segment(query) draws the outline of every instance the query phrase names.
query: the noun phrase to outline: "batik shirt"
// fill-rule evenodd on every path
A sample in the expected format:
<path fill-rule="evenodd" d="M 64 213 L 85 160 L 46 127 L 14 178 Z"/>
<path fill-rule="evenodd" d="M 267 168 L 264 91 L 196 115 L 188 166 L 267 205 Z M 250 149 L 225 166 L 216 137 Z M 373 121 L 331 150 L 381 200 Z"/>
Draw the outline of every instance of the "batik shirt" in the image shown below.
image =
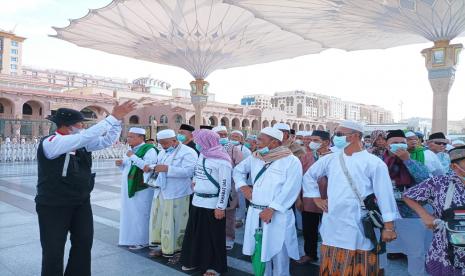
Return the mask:
<path fill-rule="evenodd" d="M 451 206 L 453 208 L 465 206 L 465 185 L 454 172 L 448 174 L 431 178 L 409 189 L 403 196 L 419 202 L 427 202 L 432 206 L 434 211 L 432 215 L 437 218 L 441 218 L 443 212 L 447 190 L 450 183 L 455 183 L 455 191 Z M 426 267 L 429 274 L 436 275 L 465 275 L 465 248 L 454 248 L 454 253 L 455 265 L 459 268 L 454 268 L 451 264 L 447 255 L 448 243 L 445 228 L 434 230 L 434 235 L 432 243 L 428 251 L 426 262 Z"/>

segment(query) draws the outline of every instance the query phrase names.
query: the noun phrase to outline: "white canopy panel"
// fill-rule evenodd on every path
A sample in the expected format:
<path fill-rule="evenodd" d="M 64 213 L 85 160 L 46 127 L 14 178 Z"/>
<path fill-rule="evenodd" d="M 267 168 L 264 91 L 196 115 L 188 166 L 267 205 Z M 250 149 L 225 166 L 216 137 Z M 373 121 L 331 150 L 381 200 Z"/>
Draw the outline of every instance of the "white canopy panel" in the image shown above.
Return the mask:
<path fill-rule="evenodd" d="M 267 62 L 319 52 L 323 50 L 320 44 L 306 40 L 299 36 L 282 30 L 278 27 L 266 21 L 257 18 L 250 12 L 238 7 L 223 3 L 219 0 L 114 0 L 108 6 L 95 10 L 90 10 L 86 16 L 76 20 L 71 20 L 70 25 L 64 28 L 55 28 L 57 33 L 56 37 L 83 47 L 91 48 L 114 54 L 165 64 L 178 66 L 188 71 L 197 79 L 205 79 L 213 70 Z"/>
<path fill-rule="evenodd" d="M 461 35 L 465 30 L 465 0 L 286 0 L 224 0 L 224 2 L 247 9 L 257 16 L 275 24 L 283 29 L 299 35 L 307 40 L 319 43 L 326 48 L 336 48 L 348 50 L 378 49 L 428 41 L 449 40 Z"/>

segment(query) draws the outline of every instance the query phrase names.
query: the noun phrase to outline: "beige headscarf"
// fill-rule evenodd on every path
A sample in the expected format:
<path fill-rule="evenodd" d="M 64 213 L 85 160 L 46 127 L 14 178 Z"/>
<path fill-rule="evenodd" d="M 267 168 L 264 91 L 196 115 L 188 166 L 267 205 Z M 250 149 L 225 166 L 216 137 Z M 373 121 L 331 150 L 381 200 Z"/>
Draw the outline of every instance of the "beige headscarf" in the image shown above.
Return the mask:
<path fill-rule="evenodd" d="M 276 148 L 271 150 L 268 154 L 264 155 L 261 154 L 257 151 L 253 153 L 253 156 L 267 163 L 275 161 L 286 157 L 292 155 L 292 154 L 291 150 L 287 147 L 283 146 L 280 146 Z"/>

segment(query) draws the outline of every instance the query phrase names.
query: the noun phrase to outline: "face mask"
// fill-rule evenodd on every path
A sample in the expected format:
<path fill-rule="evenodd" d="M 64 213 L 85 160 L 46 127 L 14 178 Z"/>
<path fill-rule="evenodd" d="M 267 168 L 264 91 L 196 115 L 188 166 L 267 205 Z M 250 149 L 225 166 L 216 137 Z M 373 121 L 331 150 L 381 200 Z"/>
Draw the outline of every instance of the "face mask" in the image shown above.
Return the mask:
<path fill-rule="evenodd" d="M 221 138 L 220 137 L 219 142 L 221 145 L 225 145 L 229 142 L 228 138 Z"/>
<path fill-rule="evenodd" d="M 251 144 L 249 143 L 245 143 L 244 146 L 249 149 L 251 149 Z"/>
<path fill-rule="evenodd" d="M 174 151 L 176 149 L 172 146 L 171 146 L 167 149 L 165 149 L 166 154 L 167 153 L 170 153 Z"/>
<path fill-rule="evenodd" d="M 294 143 L 300 144 L 298 145 L 303 145 L 304 144 L 302 140 L 298 139 L 294 141 L 296 142 Z"/>
<path fill-rule="evenodd" d="M 265 155 L 269 153 L 270 151 L 268 147 L 263 147 L 265 148 L 258 149 L 258 151 L 261 155 Z"/>
<path fill-rule="evenodd" d="M 202 151 L 202 147 L 198 144 L 196 144 L 195 147 L 197 150 L 197 151 L 201 152 Z"/>
<path fill-rule="evenodd" d="M 395 143 L 390 145 L 390 151 L 393 153 L 397 152 L 398 149 L 407 150 L 407 144 L 399 143 Z"/>
<path fill-rule="evenodd" d="M 309 144 L 309 148 L 314 151 L 320 149 L 322 144 L 320 143 L 312 142 Z"/>
<path fill-rule="evenodd" d="M 349 143 L 347 141 L 347 137 L 345 136 L 335 136 L 333 139 L 334 146 L 339 149 L 343 149 L 349 145 Z"/>
<path fill-rule="evenodd" d="M 177 140 L 182 143 L 183 143 L 185 142 L 187 138 L 186 136 L 181 134 L 177 134 Z"/>
<path fill-rule="evenodd" d="M 230 140 L 232 141 L 228 141 L 232 144 L 234 145 L 238 145 L 241 143 L 238 141 Z"/>
<path fill-rule="evenodd" d="M 71 134 L 78 134 L 82 132 L 83 130 L 84 129 L 78 128 L 71 126 Z"/>

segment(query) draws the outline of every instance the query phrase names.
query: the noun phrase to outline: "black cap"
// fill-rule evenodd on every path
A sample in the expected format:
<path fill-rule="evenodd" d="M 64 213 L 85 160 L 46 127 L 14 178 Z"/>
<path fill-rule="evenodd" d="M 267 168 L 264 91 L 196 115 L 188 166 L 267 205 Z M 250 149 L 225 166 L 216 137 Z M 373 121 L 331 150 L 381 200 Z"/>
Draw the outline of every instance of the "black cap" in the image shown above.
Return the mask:
<path fill-rule="evenodd" d="M 314 130 L 311 135 L 312 136 L 317 136 L 321 138 L 323 140 L 330 140 L 330 136 L 329 132 L 321 130 Z"/>
<path fill-rule="evenodd" d="M 192 132 L 196 129 L 192 126 L 187 124 L 181 124 L 180 128 L 178 129 L 183 130 L 189 131 Z"/>
<path fill-rule="evenodd" d="M 290 132 L 291 135 L 295 135 L 296 133 L 295 129 L 291 129 Z"/>
<path fill-rule="evenodd" d="M 397 137 L 406 138 L 404 131 L 403 131 L 399 129 L 395 130 L 389 130 L 387 136 L 387 140 L 391 138 Z"/>
<path fill-rule="evenodd" d="M 87 121 L 91 121 L 88 119 L 86 119 L 82 113 L 76 110 L 67 108 L 59 108 L 54 115 L 48 115 L 47 119 L 57 124 L 58 125 L 65 125 L 67 126 L 75 124 L 79 122 Z"/>
<path fill-rule="evenodd" d="M 446 138 L 444 134 L 445 133 L 439 132 L 435 133 L 430 134 L 430 135 L 428 140 L 446 140 Z"/>
<path fill-rule="evenodd" d="M 211 130 L 214 128 L 212 126 L 202 125 L 200 125 L 200 129 L 206 129 Z"/>

